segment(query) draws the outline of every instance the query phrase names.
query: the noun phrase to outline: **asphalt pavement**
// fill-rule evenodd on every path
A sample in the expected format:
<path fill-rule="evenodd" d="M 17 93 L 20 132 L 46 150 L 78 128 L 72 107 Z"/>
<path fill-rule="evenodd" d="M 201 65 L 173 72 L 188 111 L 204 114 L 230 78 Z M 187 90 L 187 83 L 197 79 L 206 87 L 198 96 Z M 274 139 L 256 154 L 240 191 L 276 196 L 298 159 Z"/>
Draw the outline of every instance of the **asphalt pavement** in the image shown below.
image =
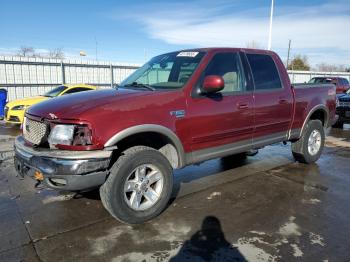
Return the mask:
<path fill-rule="evenodd" d="M 0 122 L 0 261 L 180 261 L 350 261 L 350 223 L 350 172 L 350 125 L 345 125 L 344 130 L 334 129 L 329 134 L 323 155 L 317 163 L 310 165 L 295 163 L 291 155 L 290 145 L 276 144 L 263 149 L 255 156 L 244 159 L 229 158 L 212 160 L 176 171 L 173 198 L 165 212 L 155 219 L 145 224 L 132 226 L 120 223 L 111 217 L 103 208 L 97 191 L 81 194 L 54 191 L 43 188 L 34 188 L 34 182 L 29 177 L 21 180 L 16 176 L 13 164 L 13 138 L 20 133 L 18 126 L 7 126 Z"/>

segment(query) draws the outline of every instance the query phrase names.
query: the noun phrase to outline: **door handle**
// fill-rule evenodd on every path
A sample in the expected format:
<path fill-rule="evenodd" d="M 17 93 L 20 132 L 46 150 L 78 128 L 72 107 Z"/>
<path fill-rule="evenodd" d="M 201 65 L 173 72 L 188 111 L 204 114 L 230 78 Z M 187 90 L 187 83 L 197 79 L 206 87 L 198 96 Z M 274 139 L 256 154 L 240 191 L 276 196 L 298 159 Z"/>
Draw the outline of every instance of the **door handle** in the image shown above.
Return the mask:
<path fill-rule="evenodd" d="M 238 109 L 248 109 L 249 107 L 247 103 L 238 103 Z"/>

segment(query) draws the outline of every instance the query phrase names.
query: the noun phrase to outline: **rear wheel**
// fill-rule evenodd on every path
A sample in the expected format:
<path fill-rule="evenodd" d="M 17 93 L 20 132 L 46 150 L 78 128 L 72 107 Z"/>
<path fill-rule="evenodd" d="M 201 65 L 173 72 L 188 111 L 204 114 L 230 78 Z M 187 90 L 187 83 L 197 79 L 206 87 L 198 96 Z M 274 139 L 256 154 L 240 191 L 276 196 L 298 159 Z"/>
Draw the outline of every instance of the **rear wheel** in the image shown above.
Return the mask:
<path fill-rule="evenodd" d="M 312 163 L 318 160 L 322 152 L 324 146 L 325 138 L 324 129 L 321 120 L 310 120 L 306 125 L 303 131 L 301 138 L 297 141 L 292 144 L 292 152 L 294 157 L 296 161 L 303 163 L 308 163 L 306 164 Z"/>
<path fill-rule="evenodd" d="M 171 195 L 173 182 L 172 169 L 168 160 L 158 151 L 148 147 L 140 146 L 136 146 L 124 151 L 119 158 L 111 168 L 109 177 L 100 189 L 100 194 L 103 205 L 110 213 L 114 217 L 123 222 L 131 224 L 142 223 L 155 217 L 161 213 L 167 205 Z"/>

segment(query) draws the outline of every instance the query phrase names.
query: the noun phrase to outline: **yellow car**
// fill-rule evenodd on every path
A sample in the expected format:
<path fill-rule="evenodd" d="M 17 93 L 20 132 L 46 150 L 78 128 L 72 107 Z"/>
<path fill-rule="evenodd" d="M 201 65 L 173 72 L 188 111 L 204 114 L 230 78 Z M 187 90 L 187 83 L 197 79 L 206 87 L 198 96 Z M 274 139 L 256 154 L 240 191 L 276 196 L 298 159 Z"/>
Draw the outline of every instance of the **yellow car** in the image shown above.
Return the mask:
<path fill-rule="evenodd" d="M 92 85 L 80 84 L 73 85 L 62 85 L 55 88 L 41 96 L 29 98 L 15 100 L 7 103 L 5 107 L 5 122 L 13 124 L 21 124 L 23 121 L 25 110 L 29 107 L 33 105 L 51 98 L 74 93 L 85 91 L 95 90 L 98 88 Z"/>

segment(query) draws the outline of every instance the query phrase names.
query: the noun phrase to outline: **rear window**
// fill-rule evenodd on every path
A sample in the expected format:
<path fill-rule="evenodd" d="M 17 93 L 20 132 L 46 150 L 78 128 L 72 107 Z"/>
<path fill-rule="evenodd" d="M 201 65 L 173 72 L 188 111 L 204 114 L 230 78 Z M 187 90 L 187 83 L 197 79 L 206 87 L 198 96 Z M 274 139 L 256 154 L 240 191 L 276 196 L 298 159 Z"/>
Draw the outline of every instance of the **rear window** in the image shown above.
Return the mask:
<path fill-rule="evenodd" d="M 281 81 L 275 64 L 273 60 L 269 55 L 255 54 L 247 54 L 247 56 L 252 72 L 256 91 L 257 90 L 273 89 L 277 89 L 282 88 Z"/>

